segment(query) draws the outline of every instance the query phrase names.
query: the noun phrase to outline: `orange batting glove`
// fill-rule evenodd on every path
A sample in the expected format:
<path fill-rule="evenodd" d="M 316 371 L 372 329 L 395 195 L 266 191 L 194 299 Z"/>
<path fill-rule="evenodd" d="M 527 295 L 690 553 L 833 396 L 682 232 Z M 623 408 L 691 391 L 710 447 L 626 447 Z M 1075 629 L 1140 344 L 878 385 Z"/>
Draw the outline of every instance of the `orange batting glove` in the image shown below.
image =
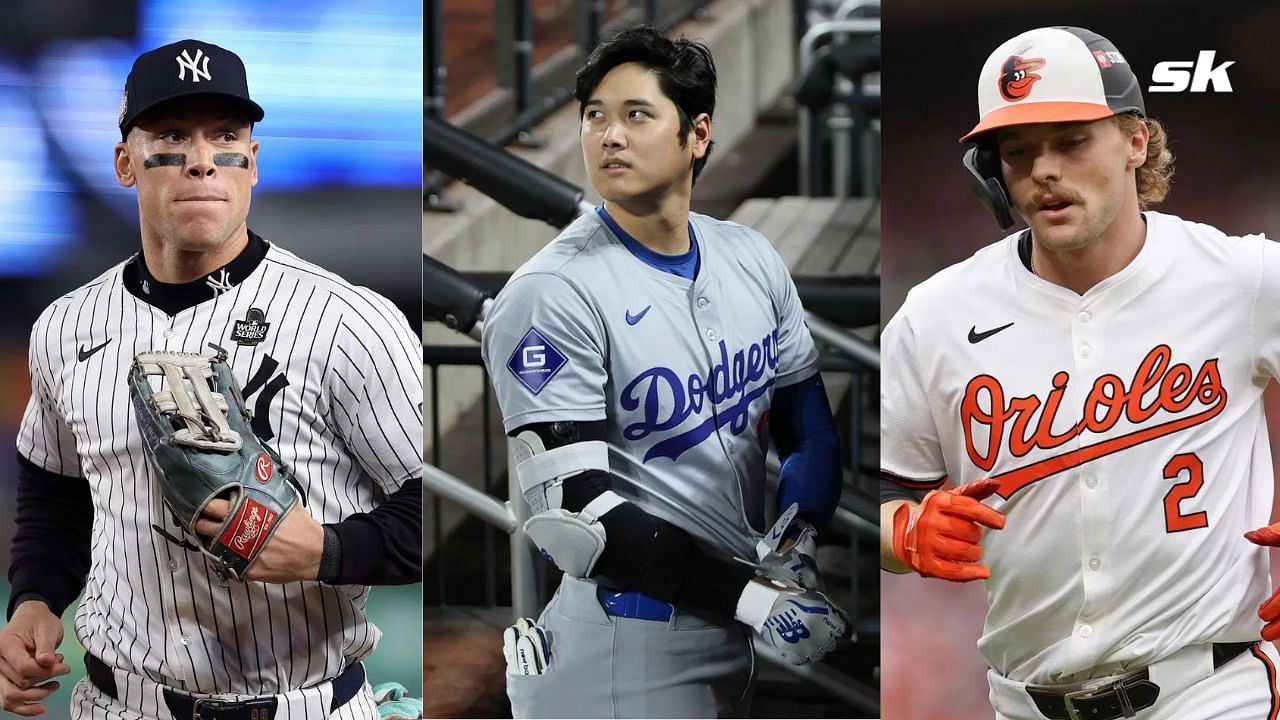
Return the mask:
<path fill-rule="evenodd" d="M 1263 639 L 1275 642 L 1280 636 L 1280 590 L 1278 590 L 1258 608 L 1258 615 L 1265 623 L 1261 635 Z M 1244 533 L 1244 537 L 1255 544 L 1270 547 L 1280 547 L 1280 523 Z"/>
<path fill-rule="evenodd" d="M 980 544 L 982 533 L 981 525 L 993 529 L 1002 529 L 1005 525 L 1005 516 L 980 502 L 999 488 L 999 481 L 987 479 L 949 490 L 934 490 L 927 494 L 919 506 L 912 508 L 905 504 L 896 510 L 893 517 L 893 550 L 898 559 L 923 577 L 936 577 L 958 582 L 990 578 L 990 569 L 980 563 L 982 552 Z"/>

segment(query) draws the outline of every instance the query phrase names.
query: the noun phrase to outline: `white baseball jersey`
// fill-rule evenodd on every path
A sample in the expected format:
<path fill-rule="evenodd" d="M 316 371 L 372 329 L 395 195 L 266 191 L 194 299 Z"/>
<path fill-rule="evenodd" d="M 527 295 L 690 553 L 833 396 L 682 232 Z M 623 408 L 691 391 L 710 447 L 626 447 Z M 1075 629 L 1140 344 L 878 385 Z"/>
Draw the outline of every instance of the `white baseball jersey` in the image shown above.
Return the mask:
<path fill-rule="evenodd" d="M 700 269 L 693 281 L 657 269 L 636 258 L 593 211 L 579 218 L 514 274 L 495 302 L 484 329 L 483 350 L 508 431 L 532 423 L 606 420 L 615 491 L 650 513 L 685 530 L 723 554 L 752 559 L 764 522 L 764 463 L 768 440 L 765 415 L 776 388 L 802 381 L 818 372 L 818 355 L 804 321 L 803 311 L 784 263 L 764 237 L 749 228 L 694 213 L 689 216 L 700 254 Z"/>
<path fill-rule="evenodd" d="M 994 672 L 1018 682 L 1067 683 L 1084 677 L 1092 669 L 1140 668 L 1189 644 L 1257 640 L 1262 627 L 1255 610 L 1271 590 L 1265 551 L 1242 538 L 1243 532 L 1268 524 L 1272 505 L 1273 469 L 1261 401 L 1263 389 L 1280 371 L 1280 247 L 1260 236 L 1230 237 L 1211 227 L 1148 211 L 1146 243 L 1130 265 L 1081 295 L 1032 274 L 1019 259 L 1016 233 L 917 286 L 885 330 L 882 384 L 882 468 L 889 474 L 925 488 L 947 475 L 959 485 L 991 476 L 1002 480 L 1000 494 L 985 501 L 1007 516 L 1006 528 L 984 533 L 984 561 L 993 572 L 986 584 L 989 610 L 979 648 Z"/>
<path fill-rule="evenodd" d="M 123 284 L 125 262 L 53 303 L 34 324 L 30 347 L 31 398 L 18 437 L 18 451 L 36 465 L 56 474 L 87 479 L 94 509 L 91 563 L 84 599 L 76 617 L 76 634 L 87 650 L 113 667 L 188 692 L 269 695 L 322 682 L 373 651 L 382 632 L 364 616 L 369 587 L 302 583 L 221 582 L 163 504 L 154 472 L 148 465 L 128 394 L 127 372 L 136 353 L 159 350 L 210 353 L 209 342 L 222 346 L 254 417 L 254 429 L 295 469 L 305 505 L 296 508 L 327 524 L 373 509 L 400 486 L 421 476 L 421 370 L 418 341 L 404 317 L 389 301 L 272 245 L 260 263 L 238 285 L 217 274 L 208 277 L 209 299 L 170 316 L 130 293 Z"/>

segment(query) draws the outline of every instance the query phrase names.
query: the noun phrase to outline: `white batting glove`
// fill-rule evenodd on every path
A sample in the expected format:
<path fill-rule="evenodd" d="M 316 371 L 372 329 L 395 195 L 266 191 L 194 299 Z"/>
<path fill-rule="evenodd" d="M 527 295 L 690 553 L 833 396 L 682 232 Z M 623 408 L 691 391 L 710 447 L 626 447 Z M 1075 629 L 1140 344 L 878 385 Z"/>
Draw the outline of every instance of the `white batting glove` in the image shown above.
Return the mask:
<path fill-rule="evenodd" d="M 783 658 L 795 665 L 804 665 L 819 660 L 836 645 L 838 640 L 848 633 L 848 621 L 842 609 L 821 592 L 794 587 L 762 577 L 757 577 L 746 585 L 738 600 L 735 619 L 753 628 L 765 643 L 776 649 Z"/>
<path fill-rule="evenodd" d="M 818 570 L 815 559 L 816 555 L 815 527 L 795 518 L 799 505 L 793 503 L 779 518 L 771 530 L 756 545 L 758 567 L 765 576 L 781 580 L 789 584 L 826 593 L 827 587 Z M 784 550 L 777 549 L 784 543 L 783 538 L 789 529 L 799 528 L 799 533 L 792 545 Z"/>
<path fill-rule="evenodd" d="M 507 674 L 516 675 L 543 675 L 547 670 L 551 656 L 548 636 L 545 630 L 531 618 L 520 618 L 515 624 L 504 631 L 503 638 L 503 651 L 507 666 Z"/>

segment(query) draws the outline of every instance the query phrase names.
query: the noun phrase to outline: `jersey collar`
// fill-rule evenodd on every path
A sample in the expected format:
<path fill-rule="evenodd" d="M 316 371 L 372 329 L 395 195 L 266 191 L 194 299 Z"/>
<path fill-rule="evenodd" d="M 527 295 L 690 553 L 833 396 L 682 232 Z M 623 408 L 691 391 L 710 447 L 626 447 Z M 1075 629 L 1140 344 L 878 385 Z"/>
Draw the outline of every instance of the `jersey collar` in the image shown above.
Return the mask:
<path fill-rule="evenodd" d="M 690 240 L 690 249 L 681 255 L 666 255 L 653 250 L 645 246 L 624 230 L 608 212 L 602 203 L 595 209 L 601 220 L 615 237 L 638 259 L 657 270 L 690 280 L 696 277 L 701 264 L 698 244 L 692 221 L 688 220 L 688 229 Z"/>
<path fill-rule="evenodd" d="M 247 244 L 240 254 L 223 266 L 198 279 L 183 283 L 165 283 L 155 279 L 146 268 L 142 250 L 126 263 L 123 274 L 123 283 L 126 290 L 140 300 L 157 308 L 171 316 L 200 303 L 217 297 L 244 281 L 258 266 L 265 257 L 269 246 L 267 242 L 249 230 Z"/>

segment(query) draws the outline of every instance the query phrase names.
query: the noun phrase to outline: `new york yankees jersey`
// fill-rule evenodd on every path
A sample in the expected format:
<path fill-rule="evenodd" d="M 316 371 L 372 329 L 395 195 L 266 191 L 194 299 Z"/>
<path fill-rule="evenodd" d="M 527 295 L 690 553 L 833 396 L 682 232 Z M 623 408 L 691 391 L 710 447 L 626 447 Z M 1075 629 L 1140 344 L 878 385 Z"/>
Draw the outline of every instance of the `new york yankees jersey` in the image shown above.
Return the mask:
<path fill-rule="evenodd" d="M 31 395 L 18 438 L 18 451 L 35 465 L 57 475 L 86 478 L 92 494 L 93 513 L 91 568 L 75 624 L 77 636 L 88 651 L 116 669 L 188 692 L 268 695 L 319 683 L 373 652 L 382 632 L 364 616 L 369 587 L 305 582 L 274 584 L 220 580 L 164 505 L 129 401 L 126 374 L 136 353 L 165 350 L 211 354 L 210 343 L 226 348 L 232 371 L 254 416 L 253 428 L 296 472 L 303 504 L 294 507 L 324 524 L 371 510 L 402 485 L 421 477 L 421 381 L 418 340 L 391 302 L 251 235 L 263 257 L 234 283 L 225 270 L 207 277 L 209 298 L 170 316 L 128 291 L 128 261 L 51 304 L 34 324 L 30 346 Z M 144 279 L 141 294 L 156 290 Z"/>
<path fill-rule="evenodd" d="M 764 461 L 767 448 L 767 412 L 775 389 L 815 375 L 818 357 L 786 267 L 766 239 L 751 229 L 698 214 L 689 215 L 702 263 L 693 281 L 660 271 L 636 258 L 594 213 L 586 213 L 519 269 L 498 297 L 484 327 L 483 352 L 509 432 L 529 423 L 606 420 L 615 490 L 650 513 L 685 530 L 722 554 L 751 559 L 764 522 Z"/>
<path fill-rule="evenodd" d="M 1142 667 L 1190 644 L 1257 640 L 1261 627 L 1255 609 L 1270 592 L 1266 552 L 1242 538 L 1244 532 L 1269 523 L 1275 479 L 1261 401 L 1263 389 L 1280 371 L 1280 247 L 1260 236 L 1230 237 L 1211 227 L 1148 211 L 1145 244 L 1131 264 L 1081 295 L 1032 274 L 1019 258 L 1016 233 L 914 288 L 883 334 L 882 469 L 907 487 L 936 487 L 946 475 L 958 485 L 989 477 L 1001 480 L 1000 492 L 987 501 L 1008 519 L 1005 529 L 985 532 L 983 560 L 993 572 L 986 584 L 989 611 L 979 647 L 993 671 L 1016 682 L 1071 683 L 1087 674 Z"/>

